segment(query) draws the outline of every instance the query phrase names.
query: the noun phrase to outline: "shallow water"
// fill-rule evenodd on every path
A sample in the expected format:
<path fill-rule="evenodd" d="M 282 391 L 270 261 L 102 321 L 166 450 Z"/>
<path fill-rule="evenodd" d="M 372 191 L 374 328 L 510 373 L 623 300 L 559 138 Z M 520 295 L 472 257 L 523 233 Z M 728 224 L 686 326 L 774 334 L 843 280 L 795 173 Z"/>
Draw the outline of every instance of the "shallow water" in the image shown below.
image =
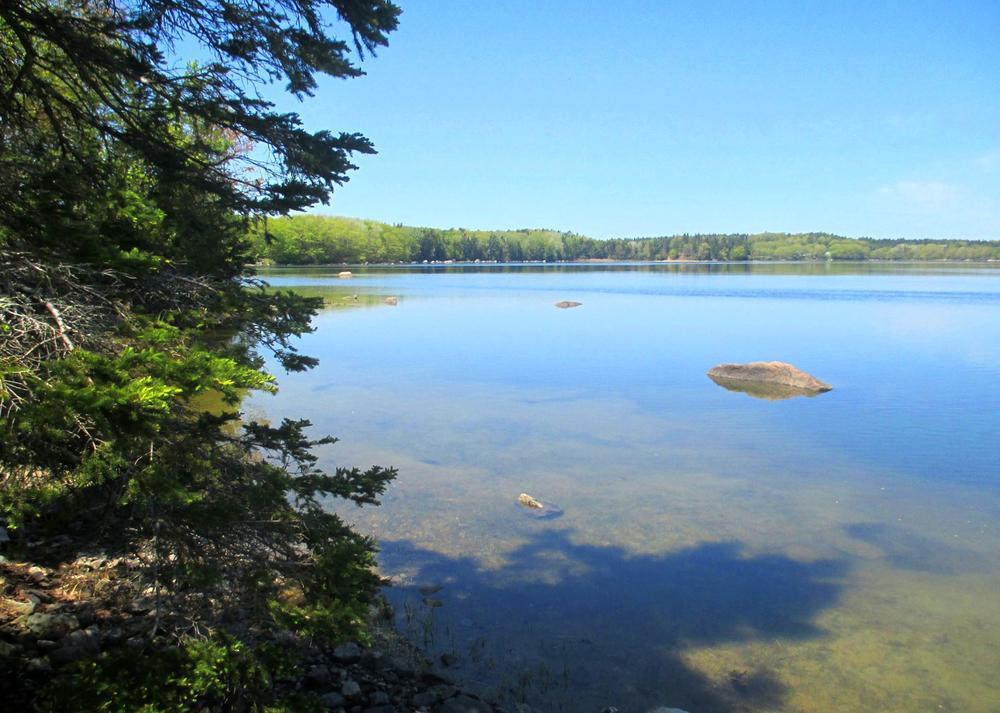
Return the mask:
<path fill-rule="evenodd" d="M 456 656 L 452 674 L 510 702 L 529 700 L 535 711 L 598 711 L 608 704 L 635 713 L 663 704 L 692 711 L 1000 711 L 1000 269 L 991 266 L 839 265 L 621 265 L 417 268 L 353 268 L 352 280 L 337 279 L 338 270 L 267 270 L 270 283 L 324 296 L 328 305 L 300 346 L 322 361 L 316 371 L 282 377 L 280 395 L 255 397 L 246 408 L 269 418 L 304 417 L 342 441 L 321 451 L 324 465 L 395 465 L 401 472 L 379 509 L 336 508 L 382 541 L 381 567 L 398 582 L 390 591 L 399 624 L 432 653 Z M 704 375 L 716 363 L 775 359 L 792 362 L 835 387 L 814 398 L 773 398 L 723 389 Z M 514 502 L 522 491 L 560 506 L 561 518 L 531 519 Z M 555 309 L 560 299 L 583 302 L 577 309 Z"/>

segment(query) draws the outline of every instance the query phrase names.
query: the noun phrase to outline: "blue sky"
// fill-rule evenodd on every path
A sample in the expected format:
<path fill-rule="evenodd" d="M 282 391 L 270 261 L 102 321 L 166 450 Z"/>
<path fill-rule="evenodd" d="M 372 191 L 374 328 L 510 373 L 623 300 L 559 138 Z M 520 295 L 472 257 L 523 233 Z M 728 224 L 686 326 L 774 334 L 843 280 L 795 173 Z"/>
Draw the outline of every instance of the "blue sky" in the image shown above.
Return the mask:
<path fill-rule="evenodd" d="M 380 154 L 359 159 L 361 169 L 321 212 L 440 227 L 498 228 L 543 227 L 571 230 L 596 237 L 653 235 L 683 232 L 830 231 L 854 236 L 1000 238 L 1000 2 L 815 2 L 519 1 L 397 0 L 403 9 L 400 27 L 377 57 L 365 62 L 366 78 L 322 81 L 316 96 L 303 103 L 283 98 L 281 106 L 299 112 L 309 128 L 360 131 L 374 141 Z"/>

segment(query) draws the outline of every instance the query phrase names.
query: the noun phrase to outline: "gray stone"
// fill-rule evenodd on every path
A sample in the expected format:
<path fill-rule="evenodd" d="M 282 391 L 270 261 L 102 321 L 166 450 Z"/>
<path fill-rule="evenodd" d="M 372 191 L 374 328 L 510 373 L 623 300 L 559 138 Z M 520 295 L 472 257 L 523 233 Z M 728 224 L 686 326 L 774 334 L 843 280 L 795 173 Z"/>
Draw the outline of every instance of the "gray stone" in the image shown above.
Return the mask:
<path fill-rule="evenodd" d="M 154 609 L 156 605 L 156 601 L 155 598 L 148 596 L 143 596 L 132 600 L 126 605 L 126 609 L 129 613 L 136 614 L 143 614 Z"/>
<path fill-rule="evenodd" d="M 371 707 L 364 709 L 364 713 L 398 713 L 396 708 L 393 706 L 388 704 Z"/>
<path fill-rule="evenodd" d="M 670 707 L 662 706 L 651 710 L 647 713 L 689 713 L 682 709 Z"/>
<path fill-rule="evenodd" d="M 333 651 L 333 657 L 338 661 L 345 663 L 353 663 L 359 661 L 362 655 L 362 650 L 357 644 L 352 642 L 339 645 Z"/>
<path fill-rule="evenodd" d="M 419 707 L 430 706 L 439 701 L 439 697 L 431 691 L 422 691 L 412 696 L 412 706 Z"/>
<path fill-rule="evenodd" d="M 38 658 L 33 658 L 27 661 L 26 667 L 29 672 L 38 673 L 46 673 L 52 671 L 52 665 L 46 657 L 36 657 Z"/>
<path fill-rule="evenodd" d="M 317 665 L 310 668 L 306 675 L 306 680 L 310 683 L 317 686 L 322 686 L 331 682 L 333 677 L 329 667 L 322 665 Z"/>
<path fill-rule="evenodd" d="M 114 645 L 120 644 L 125 638 L 125 631 L 120 627 L 115 626 L 108 629 L 104 632 L 104 638 L 109 644 Z"/>
<path fill-rule="evenodd" d="M 101 632 L 95 625 L 88 628 L 71 632 L 62 641 L 62 646 L 51 653 L 50 657 L 56 664 L 64 664 L 84 658 L 96 656 L 101 651 Z"/>
<path fill-rule="evenodd" d="M 361 664 L 370 670 L 375 671 L 382 670 L 386 665 L 386 661 L 384 656 L 380 651 L 367 650 L 363 652 L 361 659 Z"/>
<path fill-rule="evenodd" d="M 9 642 L 0 641 L 0 658 L 4 658 L 13 657 L 21 651 L 22 647 L 18 645 L 7 643 Z"/>
<path fill-rule="evenodd" d="M 30 631 L 39 637 L 52 639 L 61 637 L 79 628 L 79 623 L 75 616 L 65 614 L 32 613 L 27 619 L 26 623 Z"/>
<path fill-rule="evenodd" d="M 475 699 L 463 694 L 447 700 L 438 707 L 437 713 L 492 713 L 492 708 L 487 704 L 481 700 Z"/>
<path fill-rule="evenodd" d="M 320 697 L 321 704 L 328 709 L 333 710 L 340 708 L 344 705 L 345 699 L 340 693 L 334 692 L 329 692 Z"/>
<path fill-rule="evenodd" d="M 369 702 L 373 705 L 384 705 L 390 703 L 390 698 L 388 694 L 383 691 L 374 691 L 369 698 Z"/>
<path fill-rule="evenodd" d="M 459 692 L 454 685 L 446 684 L 440 684 L 432 687 L 430 690 L 433 694 L 437 696 L 438 700 L 445 700 L 454 696 Z"/>
<path fill-rule="evenodd" d="M 359 697 L 361 694 L 361 687 L 357 682 L 351 679 L 347 679 L 343 684 L 341 688 L 341 694 L 345 697 L 351 699 Z"/>
<path fill-rule="evenodd" d="M 391 659 L 391 668 L 402 678 L 413 678 L 417 672 L 415 666 L 408 660 L 400 658 Z"/>

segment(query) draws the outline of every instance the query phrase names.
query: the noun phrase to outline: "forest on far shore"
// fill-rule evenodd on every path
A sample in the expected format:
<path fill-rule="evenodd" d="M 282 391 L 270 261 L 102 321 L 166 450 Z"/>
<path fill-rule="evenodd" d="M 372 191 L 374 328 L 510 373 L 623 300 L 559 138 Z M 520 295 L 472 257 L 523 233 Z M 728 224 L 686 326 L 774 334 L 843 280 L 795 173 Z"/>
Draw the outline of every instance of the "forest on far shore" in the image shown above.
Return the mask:
<path fill-rule="evenodd" d="M 639 238 L 594 239 L 570 232 L 539 229 L 495 231 L 414 227 L 363 219 L 314 215 L 275 218 L 255 227 L 250 234 L 253 255 L 263 264 L 298 265 L 453 261 L 548 262 L 595 259 L 634 260 L 716 260 L 725 261 L 768 260 L 815 261 L 822 260 L 1000 260 L 1000 241 L 952 240 L 898 240 L 856 239 L 825 233 L 692 234 Z"/>

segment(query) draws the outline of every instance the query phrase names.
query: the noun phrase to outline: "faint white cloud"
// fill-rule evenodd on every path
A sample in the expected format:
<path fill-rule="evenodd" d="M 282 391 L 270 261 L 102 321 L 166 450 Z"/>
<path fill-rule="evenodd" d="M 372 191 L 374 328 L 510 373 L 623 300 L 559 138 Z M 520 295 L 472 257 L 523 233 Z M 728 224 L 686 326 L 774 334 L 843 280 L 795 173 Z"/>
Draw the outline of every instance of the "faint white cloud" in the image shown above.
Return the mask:
<path fill-rule="evenodd" d="M 927 214 L 940 214 L 955 210 L 960 204 L 962 200 L 962 191 L 957 185 L 940 181 L 918 181 L 904 180 L 882 187 L 879 191 L 880 196 L 892 202 L 895 206 L 906 210 Z"/>

